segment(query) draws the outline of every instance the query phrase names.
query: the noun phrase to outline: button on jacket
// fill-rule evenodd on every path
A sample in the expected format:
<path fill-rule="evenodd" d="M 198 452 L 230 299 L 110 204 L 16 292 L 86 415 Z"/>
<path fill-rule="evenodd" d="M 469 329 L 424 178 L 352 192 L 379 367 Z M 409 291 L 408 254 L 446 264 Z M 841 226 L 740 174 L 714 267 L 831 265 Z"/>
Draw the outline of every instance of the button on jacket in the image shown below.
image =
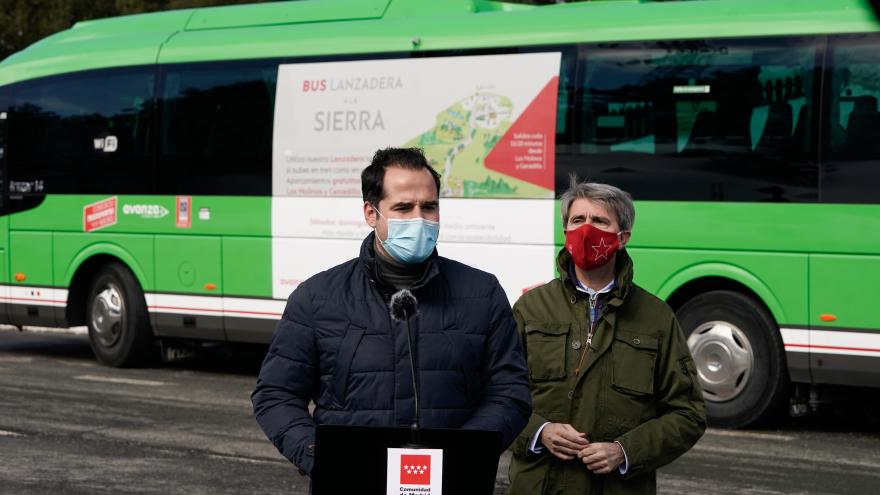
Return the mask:
<path fill-rule="evenodd" d="M 387 299 L 391 292 L 376 275 L 373 233 L 363 241 L 359 257 L 309 278 L 291 294 L 262 367 L 252 399 L 257 421 L 280 452 L 305 472 L 311 472 L 313 462 L 312 452 L 315 424 L 394 426 L 411 426 L 415 417 L 406 323 L 390 319 Z M 410 289 L 418 301 L 418 314 L 411 319 L 415 338 L 421 426 L 501 431 L 503 439 L 499 452 L 508 446 L 527 422 L 531 409 L 526 365 L 508 301 L 497 279 L 492 275 L 436 255 L 435 251 L 421 280 Z M 314 418 L 308 414 L 309 401 L 315 401 Z"/>
<path fill-rule="evenodd" d="M 656 492 L 656 469 L 674 460 L 693 446 L 705 430 L 705 409 L 692 358 L 672 310 L 662 301 L 632 283 L 632 263 L 625 251 L 618 252 L 616 270 L 617 286 L 608 297 L 580 369 L 576 372 L 584 348 L 589 325 L 587 296 L 576 290 L 569 276 L 570 254 L 563 248 L 557 259 L 560 277 L 523 295 L 513 307 L 528 363 L 534 410 L 527 425 L 512 446 L 513 456 L 510 467 L 510 494 L 648 494 Z M 616 469 L 605 475 L 593 475 L 580 460 L 562 461 L 545 450 L 539 455 L 529 451 L 529 441 L 540 427 L 547 421 L 569 424 L 595 442 L 621 442 L 629 463 L 627 474 L 621 475 Z"/>

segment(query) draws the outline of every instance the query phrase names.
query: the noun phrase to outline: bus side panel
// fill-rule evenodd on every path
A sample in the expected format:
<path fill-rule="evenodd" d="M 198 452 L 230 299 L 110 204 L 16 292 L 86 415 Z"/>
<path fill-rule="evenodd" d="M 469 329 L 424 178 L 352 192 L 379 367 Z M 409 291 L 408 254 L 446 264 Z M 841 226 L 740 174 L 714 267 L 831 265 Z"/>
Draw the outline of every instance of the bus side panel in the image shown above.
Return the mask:
<path fill-rule="evenodd" d="M 155 271 L 153 260 L 153 235 L 54 232 L 53 237 L 54 251 L 53 270 L 59 287 L 68 288 L 74 276 L 83 263 L 96 256 L 105 255 L 117 258 L 130 270 L 141 285 L 140 289 L 146 292 L 151 291 L 154 283 Z"/>
<path fill-rule="evenodd" d="M 867 386 L 880 386 L 880 329 L 880 316 L 877 311 L 878 295 L 877 282 L 880 278 L 880 257 L 825 254 L 810 255 L 810 359 L 814 381 L 821 383 Z"/>
<path fill-rule="evenodd" d="M 221 238 L 213 236 L 158 235 L 155 239 L 156 289 L 152 302 L 148 298 L 148 306 L 154 324 L 160 336 L 218 340 L 225 340 L 223 325 L 223 308 L 222 304 L 223 284 L 221 269 Z"/>
<path fill-rule="evenodd" d="M 224 310 L 226 335 L 229 340 L 242 342 L 268 343 L 284 308 L 285 301 L 272 300 L 272 243 L 269 237 L 223 237 L 222 242 L 224 285 Z"/>
<path fill-rule="evenodd" d="M 222 237 L 224 285 L 224 294 L 231 296 L 263 298 L 271 298 L 272 292 L 271 239 L 267 237 Z"/>
<path fill-rule="evenodd" d="M 681 286 L 695 279 L 708 276 L 729 278 L 748 287 L 760 297 L 780 326 L 793 325 L 803 325 L 807 320 L 807 256 L 802 254 L 767 253 L 639 248 L 633 248 L 629 250 L 635 261 L 635 281 L 645 289 L 665 299 Z"/>
<path fill-rule="evenodd" d="M 60 305 L 64 306 L 67 294 L 55 294 L 52 269 L 52 234 L 48 232 L 22 232 L 12 231 L 10 235 L 10 266 L 12 274 L 10 293 L 9 319 L 15 325 L 56 326 L 55 308 Z"/>

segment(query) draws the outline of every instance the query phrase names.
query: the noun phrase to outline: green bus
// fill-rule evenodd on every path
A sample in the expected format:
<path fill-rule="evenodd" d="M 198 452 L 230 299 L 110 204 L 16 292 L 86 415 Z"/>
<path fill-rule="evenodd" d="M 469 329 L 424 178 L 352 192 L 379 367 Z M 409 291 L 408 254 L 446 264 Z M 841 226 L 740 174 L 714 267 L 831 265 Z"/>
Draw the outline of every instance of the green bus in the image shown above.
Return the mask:
<path fill-rule="evenodd" d="M 159 342 L 268 342 L 291 290 L 307 277 L 355 255 L 367 228 L 362 219 L 358 174 L 378 147 L 421 146 L 443 176 L 441 253 L 497 274 L 510 299 L 554 276 L 554 256 L 563 239 L 556 197 L 572 175 L 620 186 L 636 198 L 637 220 L 629 250 L 636 262 L 636 281 L 675 308 L 695 357 L 711 418 L 717 426 L 744 427 L 817 402 L 829 385 L 877 387 L 880 379 L 880 186 L 880 26 L 867 5 L 855 0 L 705 0 L 650 3 L 627 0 L 532 6 L 482 0 L 315 0 L 176 11 L 88 21 L 40 41 L 0 63 L 0 320 L 13 325 L 86 326 L 97 360 L 112 366 L 134 365 L 154 354 Z"/>

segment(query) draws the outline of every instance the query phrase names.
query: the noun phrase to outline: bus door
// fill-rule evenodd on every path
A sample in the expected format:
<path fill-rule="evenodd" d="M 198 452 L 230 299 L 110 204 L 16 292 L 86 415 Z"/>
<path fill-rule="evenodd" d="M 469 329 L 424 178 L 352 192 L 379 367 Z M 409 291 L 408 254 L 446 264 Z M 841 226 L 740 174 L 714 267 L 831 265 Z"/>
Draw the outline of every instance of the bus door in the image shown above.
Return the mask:
<path fill-rule="evenodd" d="M 36 120 L 32 113 L 14 111 L 20 94 L 16 92 L 16 105 L 11 105 L 12 101 L 0 107 L 5 114 L 2 124 L 4 145 L 2 172 L 2 214 L 0 218 L 0 274 L 6 298 L 6 321 L 14 325 L 57 326 L 56 313 L 63 312 L 65 302 L 57 299 L 54 285 L 52 248 L 53 231 L 45 226 L 35 227 L 29 221 L 18 219 L 19 224 L 15 225 L 12 214 L 36 209 L 46 199 L 44 171 L 26 151 L 33 142 L 25 144 L 25 140 L 33 137 Z"/>
<path fill-rule="evenodd" d="M 828 144 L 823 149 L 823 163 L 821 180 L 822 200 L 821 216 L 814 218 L 822 232 L 823 252 L 810 255 L 810 319 L 811 371 L 814 382 L 877 387 L 880 382 L 880 312 L 876 309 L 880 296 L 880 196 L 880 82 L 877 77 L 880 66 L 880 37 L 876 34 L 838 36 L 832 39 L 828 99 L 823 114 L 828 116 L 823 123 Z"/>
<path fill-rule="evenodd" d="M 6 183 L 6 158 L 8 145 L 7 136 L 7 124 L 9 115 L 6 104 L 0 100 L 0 321 L 6 321 L 8 312 L 7 310 L 9 293 L 8 285 L 9 281 L 8 274 L 8 218 L 5 213 L 8 199 L 8 187 Z"/>

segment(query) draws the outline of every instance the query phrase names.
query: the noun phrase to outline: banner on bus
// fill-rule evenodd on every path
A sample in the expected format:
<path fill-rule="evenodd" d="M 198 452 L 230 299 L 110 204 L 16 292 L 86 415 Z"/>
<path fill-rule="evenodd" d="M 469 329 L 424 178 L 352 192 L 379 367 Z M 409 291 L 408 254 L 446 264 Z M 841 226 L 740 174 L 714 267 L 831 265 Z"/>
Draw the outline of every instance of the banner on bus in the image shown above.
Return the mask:
<path fill-rule="evenodd" d="M 553 198 L 556 118 L 560 53 L 531 53 L 523 54 L 289 64 L 279 66 L 273 141 L 273 196 L 361 196 L 360 174 L 378 148 L 390 147 L 422 147 L 434 167 L 442 175 L 441 196 L 449 197 Z"/>

